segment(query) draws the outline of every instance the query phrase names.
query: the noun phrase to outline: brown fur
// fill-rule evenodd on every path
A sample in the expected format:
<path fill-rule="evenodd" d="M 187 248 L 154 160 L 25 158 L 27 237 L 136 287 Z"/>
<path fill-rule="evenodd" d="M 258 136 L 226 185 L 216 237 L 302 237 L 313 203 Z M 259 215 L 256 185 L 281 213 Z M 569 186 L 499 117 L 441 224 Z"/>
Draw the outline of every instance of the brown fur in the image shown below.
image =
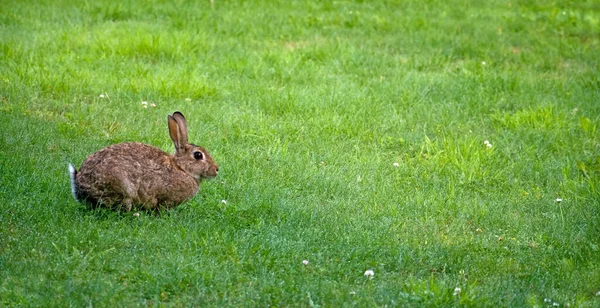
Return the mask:
<path fill-rule="evenodd" d="M 147 209 L 172 208 L 191 198 L 198 192 L 201 179 L 215 177 L 218 173 L 218 167 L 205 149 L 187 143 L 187 125 L 185 119 L 181 113 L 176 112 L 169 118 L 169 131 L 176 148 L 175 154 L 171 155 L 155 147 L 137 142 L 116 144 L 107 147 L 89 156 L 83 163 L 79 171 L 73 171 L 73 180 L 74 195 L 77 200 L 85 201 L 95 206 L 103 206 L 115 209 L 123 209 L 129 211 L 135 207 L 139 207 Z M 194 152 L 202 152 L 202 159 L 194 158 Z"/>

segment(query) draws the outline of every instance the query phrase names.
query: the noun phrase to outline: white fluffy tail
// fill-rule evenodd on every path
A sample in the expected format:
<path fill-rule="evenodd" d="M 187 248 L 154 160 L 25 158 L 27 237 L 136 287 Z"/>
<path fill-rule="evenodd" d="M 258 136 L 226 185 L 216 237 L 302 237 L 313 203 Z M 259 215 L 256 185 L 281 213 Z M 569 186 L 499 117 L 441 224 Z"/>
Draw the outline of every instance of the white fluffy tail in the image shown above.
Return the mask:
<path fill-rule="evenodd" d="M 76 179 L 77 171 L 75 167 L 71 164 L 69 164 L 69 168 L 71 183 L 71 191 L 73 196 L 76 201 L 79 201 L 77 197 L 77 186 Z"/>

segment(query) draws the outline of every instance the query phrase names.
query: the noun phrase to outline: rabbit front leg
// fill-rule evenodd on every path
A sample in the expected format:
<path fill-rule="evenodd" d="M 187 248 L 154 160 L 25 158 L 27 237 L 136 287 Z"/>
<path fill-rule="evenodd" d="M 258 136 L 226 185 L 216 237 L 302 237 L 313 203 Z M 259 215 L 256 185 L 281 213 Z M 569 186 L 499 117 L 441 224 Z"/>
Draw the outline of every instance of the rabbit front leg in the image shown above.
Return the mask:
<path fill-rule="evenodd" d="M 131 211 L 139 199 L 137 186 L 129 180 L 127 176 L 120 177 L 121 187 L 123 194 L 122 204 L 127 212 Z"/>
<path fill-rule="evenodd" d="M 133 209 L 133 202 L 132 198 L 124 198 L 122 202 L 123 206 L 125 207 L 125 211 L 129 212 L 130 211 Z"/>

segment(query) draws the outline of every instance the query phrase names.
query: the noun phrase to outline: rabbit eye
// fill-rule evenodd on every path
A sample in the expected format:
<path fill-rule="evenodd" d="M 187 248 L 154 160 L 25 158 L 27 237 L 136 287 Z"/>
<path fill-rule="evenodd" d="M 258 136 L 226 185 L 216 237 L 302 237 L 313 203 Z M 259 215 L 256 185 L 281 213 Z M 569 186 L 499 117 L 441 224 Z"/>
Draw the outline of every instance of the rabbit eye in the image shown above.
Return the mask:
<path fill-rule="evenodd" d="M 203 153 L 198 151 L 196 152 L 194 152 L 194 158 L 198 160 L 204 159 L 203 158 Z"/>

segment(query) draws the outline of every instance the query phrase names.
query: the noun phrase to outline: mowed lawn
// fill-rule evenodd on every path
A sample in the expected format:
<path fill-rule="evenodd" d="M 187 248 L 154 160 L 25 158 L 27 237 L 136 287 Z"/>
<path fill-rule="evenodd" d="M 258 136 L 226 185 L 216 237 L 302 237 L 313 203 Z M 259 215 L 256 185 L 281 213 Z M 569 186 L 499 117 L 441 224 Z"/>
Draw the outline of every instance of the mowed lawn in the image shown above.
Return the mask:
<path fill-rule="evenodd" d="M 0 3 L 0 306 L 108 307 L 121 306 L 371 307 L 376 306 L 421 307 L 600 307 L 600 5 L 599 1 L 458 1 L 151 1 L 5 0 Z M 221 168 L 218 178 L 203 182 L 199 195 L 177 208 L 157 214 L 90 210 L 71 197 L 67 163 L 80 166 L 86 156 L 108 145 L 128 141 L 140 141 L 174 152 L 167 130 L 167 115 L 177 110 L 187 115 L 190 141 L 207 148 Z"/>

